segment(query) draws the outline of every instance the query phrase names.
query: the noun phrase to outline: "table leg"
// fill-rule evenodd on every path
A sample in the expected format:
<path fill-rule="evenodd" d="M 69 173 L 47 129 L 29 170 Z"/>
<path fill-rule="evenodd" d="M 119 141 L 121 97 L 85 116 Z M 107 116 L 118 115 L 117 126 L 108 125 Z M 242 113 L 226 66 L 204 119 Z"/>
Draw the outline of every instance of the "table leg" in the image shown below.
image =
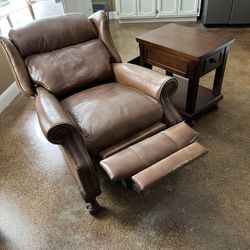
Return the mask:
<path fill-rule="evenodd" d="M 173 73 L 166 70 L 166 75 L 173 77 Z"/>
<path fill-rule="evenodd" d="M 151 69 L 152 69 L 152 65 L 149 64 L 145 62 L 145 54 L 144 45 L 140 44 L 139 43 L 140 55 L 140 66 L 145 67 Z"/>
<path fill-rule="evenodd" d="M 227 48 L 225 48 L 225 51 L 222 65 L 216 69 L 215 78 L 214 77 L 213 91 L 212 89 L 213 95 L 217 96 L 221 94 L 221 89 L 223 81 L 225 69 L 226 67 L 227 58 L 229 49 Z"/>
<path fill-rule="evenodd" d="M 190 114 L 194 113 L 195 111 L 197 97 L 198 93 L 199 83 L 199 75 L 198 66 L 197 64 L 193 64 L 189 78 L 188 85 L 188 89 L 187 94 L 185 111 Z"/>

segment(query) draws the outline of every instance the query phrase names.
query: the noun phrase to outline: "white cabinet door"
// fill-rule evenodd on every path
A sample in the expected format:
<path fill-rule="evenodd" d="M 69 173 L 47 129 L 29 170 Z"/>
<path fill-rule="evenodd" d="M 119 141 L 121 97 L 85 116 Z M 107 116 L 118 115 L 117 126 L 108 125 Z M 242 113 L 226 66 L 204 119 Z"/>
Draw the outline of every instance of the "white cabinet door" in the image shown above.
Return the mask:
<path fill-rule="evenodd" d="M 92 5 L 92 1 L 90 0 L 62 0 L 63 5 L 65 13 L 72 13 L 77 12 L 85 14 L 86 16 L 90 16 L 93 12 Z"/>
<path fill-rule="evenodd" d="M 156 0 L 137 0 L 137 6 L 138 12 L 138 16 L 143 17 L 152 17 L 156 16 Z"/>
<path fill-rule="evenodd" d="M 177 15 L 178 11 L 178 4 L 179 0 L 159 0 L 157 1 L 158 15 L 159 17 L 173 15 Z"/>
<path fill-rule="evenodd" d="M 179 7 L 178 14 L 181 15 L 192 15 L 197 16 L 199 11 L 199 0 L 179 0 Z"/>
<path fill-rule="evenodd" d="M 117 0 L 116 3 L 118 3 L 119 16 L 122 18 L 123 17 L 136 17 L 137 15 L 137 5 L 136 0 Z"/>

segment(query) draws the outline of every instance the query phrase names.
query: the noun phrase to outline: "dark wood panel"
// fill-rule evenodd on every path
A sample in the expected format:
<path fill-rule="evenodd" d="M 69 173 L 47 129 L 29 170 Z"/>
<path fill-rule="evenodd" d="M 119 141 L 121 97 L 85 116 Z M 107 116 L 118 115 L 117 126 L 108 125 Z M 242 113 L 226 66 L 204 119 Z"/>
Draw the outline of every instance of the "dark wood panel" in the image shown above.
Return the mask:
<path fill-rule="evenodd" d="M 227 37 L 223 33 L 219 33 L 214 34 L 210 32 L 201 31 L 197 29 L 174 24 L 169 24 L 148 32 L 137 37 L 140 49 L 140 65 L 146 67 L 150 68 L 154 65 L 164 69 L 168 75 L 175 74 L 186 77 L 189 81 L 185 84 L 180 83 L 177 92 L 173 98 L 175 105 L 183 116 L 189 118 L 185 120 L 192 122 L 200 113 L 204 112 L 217 105 L 218 101 L 222 100 L 221 90 L 229 46 L 234 42 L 234 38 Z M 215 77 L 212 90 L 199 86 L 200 77 L 213 70 L 216 70 Z"/>
<path fill-rule="evenodd" d="M 203 73 L 204 74 L 205 74 L 217 68 L 221 65 L 223 60 L 224 50 L 222 50 L 218 52 L 209 56 L 204 60 Z"/>
<path fill-rule="evenodd" d="M 161 67 L 162 68 L 171 72 L 184 76 L 186 76 L 188 72 L 188 61 L 170 53 L 163 52 L 152 47 L 146 47 L 145 50 L 145 61 L 150 64 Z"/>
<path fill-rule="evenodd" d="M 136 39 L 140 44 L 148 45 L 152 45 L 156 48 L 162 49 L 160 50 L 174 53 L 179 56 L 196 61 L 198 61 L 203 57 L 209 55 L 210 52 L 222 46 L 226 46 L 231 44 L 234 42 L 234 38 L 228 36 L 223 33 L 223 31 L 215 35 L 211 32 L 207 31 L 202 31 L 198 29 L 193 28 L 175 24 L 169 24 L 161 27 L 157 29 L 150 31 L 138 36 Z"/>
<path fill-rule="evenodd" d="M 220 93 L 219 95 L 214 95 L 212 91 L 209 89 L 199 85 L 198 92 L 196 103 L 195 112 L 193 112 L 197 115 L 202 112 L 214 106 L 214 108 L 217 104 L 223 97 Z M 182 81 L 178 81 L 178 88 L 172 99 L 174 104 L 181 114 L 188 118 L 193 116 L 193 115 L 186 112 L 185 113 L 187 94 L 187 90 L 188 86 L 187 82 Z"/>

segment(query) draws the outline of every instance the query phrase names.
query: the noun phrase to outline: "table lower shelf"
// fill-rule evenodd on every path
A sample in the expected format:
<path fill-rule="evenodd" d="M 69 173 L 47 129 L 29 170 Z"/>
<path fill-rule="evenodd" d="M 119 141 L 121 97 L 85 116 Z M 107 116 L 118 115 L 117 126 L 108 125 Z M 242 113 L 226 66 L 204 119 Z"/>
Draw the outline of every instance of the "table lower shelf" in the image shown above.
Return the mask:
<path fill-rule="evenodd" d="M 204 113 L 210 109 L 217 106 L 217 104 L 222 98 L 223 100 L 223 95 L 214 95 L 211 90 L 205 87 L 201 86 L 199 86 L 198 94 L 196 102 L 196 105 L 195 112 L 191 114 L 186 112 L 185 109 L 186 105 L 187 91 L 188 84 L 186 82 L 180 81 L 178 83 L 178 88 L 174 95 L 172 99 L 175 106 L 183 117 L 187 120 L 193 120 L 197 118 Z"/>

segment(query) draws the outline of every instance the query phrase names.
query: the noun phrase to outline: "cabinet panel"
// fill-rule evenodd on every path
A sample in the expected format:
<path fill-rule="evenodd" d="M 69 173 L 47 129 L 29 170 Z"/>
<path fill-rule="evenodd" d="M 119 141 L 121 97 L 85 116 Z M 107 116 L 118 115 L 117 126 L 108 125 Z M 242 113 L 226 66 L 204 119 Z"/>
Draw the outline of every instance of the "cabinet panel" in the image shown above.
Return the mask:
<path fill-rule="evenodd" d="M 179 8 L 178 13 L 181 15 L 196 15 L 198 14 L 198 10 L 199 0 L 179 0 Z"/>
<path fill-rule="evenodd" d="M 118 0 L 119 7 L 120 13 L 120 17 L 136 17 L 137 15 L 137 6 L 136 2 L 138 1 L 134 0 Z"/>
<path fill-rule="evenodd" d="M 156 0 L 137 0 L 138 14 L 138 16 L 149 17 L 157 16 L 156 15 Z"/>
<path fill-rule="evenodd" d="M 232 10 L 230 21 L 229 23 L 232 24 L 245 24 L 250 23 L 250 1 L 248 0 L 234 0 L 234 4 Z"/>
<path fill-rule="evenodd" d="M 158 11 L 158 16 L 164 16 L 173 15 L 177 15 L 178 11 L 178 1 L 180 0 L 158 0 L 158 5 L 157 3 Z"/>
<path fill-rule="evenodd" d="M 79 12 L 85 14 L 86 16 L 90 16 L 93 12 L 92 5 L 92 1 L 90 0 L 62 0 L 63 8 L 64 6 L 65 13 Z M 49 2 L 53 2 L 51 1 L 46 1 Z M 41 0 L 40 2 L 42 2 Z"/>
<path fill-rule="evenodd" d="M 116 4 L 119 16 L 121 19 L 125 19 L 148 18 L 153 17 L 165 18 L 173 16 L 188 17 L 192 17 L 197 16 L 199 12 L 199 7 L 202 0 L 116 0 Z"/>

